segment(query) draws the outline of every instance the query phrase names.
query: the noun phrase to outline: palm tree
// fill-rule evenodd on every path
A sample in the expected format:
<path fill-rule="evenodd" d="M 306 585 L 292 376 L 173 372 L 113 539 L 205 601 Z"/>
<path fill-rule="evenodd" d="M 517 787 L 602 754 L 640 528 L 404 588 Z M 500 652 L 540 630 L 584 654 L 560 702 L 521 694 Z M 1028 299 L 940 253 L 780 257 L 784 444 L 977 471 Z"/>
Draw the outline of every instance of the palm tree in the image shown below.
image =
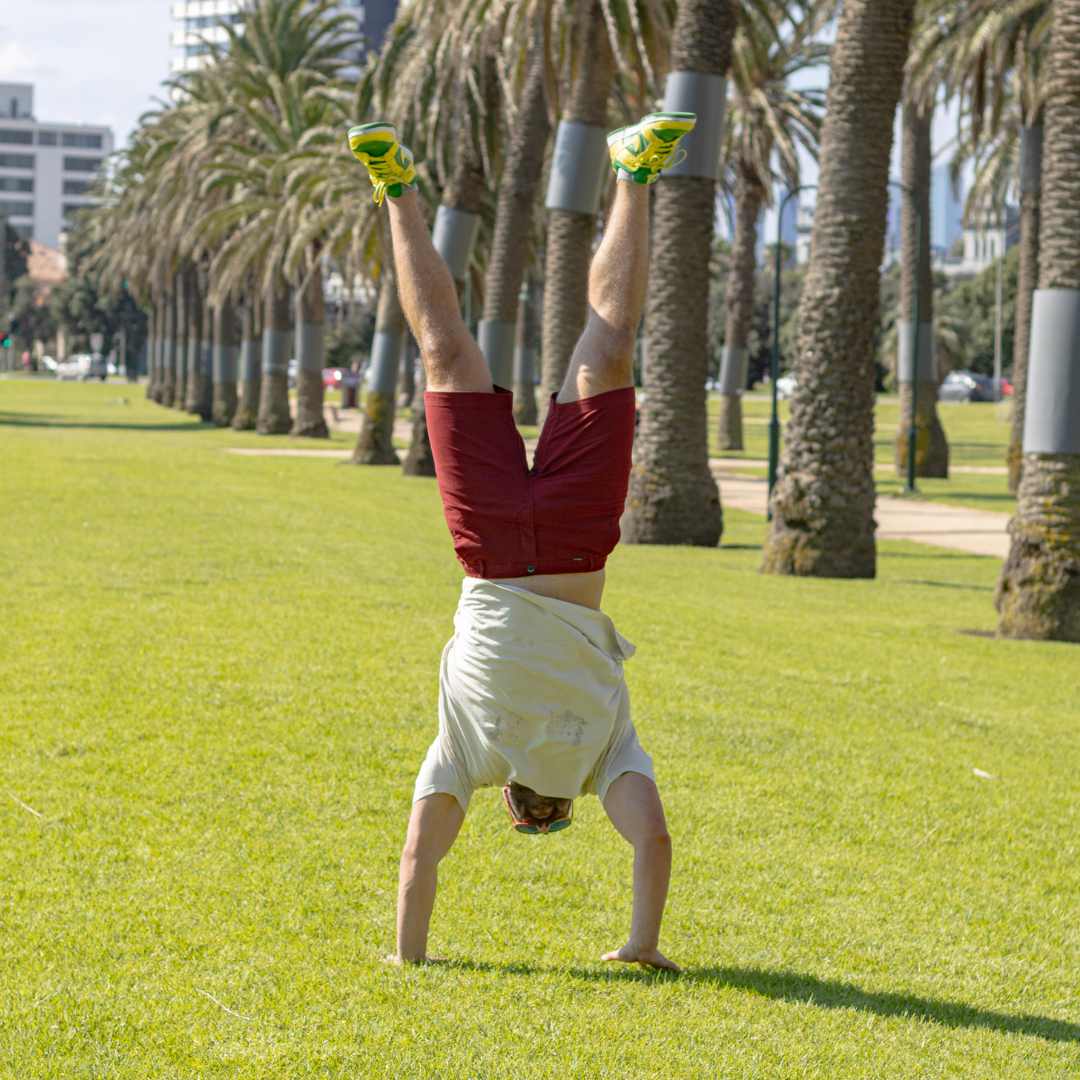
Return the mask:
<path fill-rule="evenodd" d="M 192 306 L 192 290 L 190 278 L 190 265 L 185 263 L 180 266 L 177 273 L 175 338 L 173 391 L 171 405 L 174 409 L 185 410 L 186 406 L 189 351 L 191 335 L 189 313 Z"/>
<path fill-rule="evenodd" d="M 948 478 L 949 447 L 937 410 L 939 375 L 936 361 L 933 306 L 934 297 L 931 249 L 931 202 L 932 134 L 935 87 L 921 95 L 909 79 L 902 107 L 901 181 L 905 191 L 901 213 L 901 268 L 898 334 L 897 376 L 900 393 L 900 421 L 895 442 L 895 462 L 898 475 L 907 475 L 913 400 L 915 407 L 916 449 L 915 474 L 921 477 Z M 916 343 L 918 347 L 918 371 L 915 370 Z"/>
<path fill-rule="evenodd" d="M 237 408 L 232 420 L 232 428 L 236 430 L 253 430 L 256 426 L 259 401 L 261 397 L 261 359 L 260 346 L 262 331 L 259 305 L 251 298 L 256 294 L 252 290 L 242 305 L 241 326 L 241 337 L 238 370 L 239 391 Z"/>
<path fill-rule="evenodd" d="M 346 61 L 346 52 L 357 40 L 346 35 L 348 16 L 334 14 L 334 0 L 264 0 L 245 12 L 242 27 L 227 26 L 228 45 L 218 58 L 219 75 L 234 88 L 230 101 L 247 138 L 225 139 L 208 183 L 228 187 L 234 194 L 229 203 L 208 213 L 199 226 L 202 243 L 221 246 L 214 259 L 216 299 L 255 272 L 266 310 L 263 338 L 263 372 L 257 431 L 325 437 L 327 430 L 323 419 L 321 334 L 303 328 L 319 315 L 310 305 L 316 286 L 300 290 L 298 406 L 296 425 L 290 418 L 286 364 L 293 324 L 290 279 L 321 283 L 321 239 L 305 219 L 307 184 L 296 190 L 290 164 L 308 146 L 313 130 L 322 138 L 334 114 L 332 95 L 325 92 Z M 298 250 L 297 237 L 301 220 L 309 247 Z"/>
<path fill-rule="evenodd" d="M 911 74 L 927 87 L 944 79 L 946 94 L 960 96 L 962 118 L 961 135 L 953 166 L 956 175 L 967 160 L 974 160 L 977 175 L 968 201 L 969 213 L 1002 204 L 1008 194 L 1018 190 L 1020 201 L 1020 265 L 1013 364 L 1013 419 L 1008 458 L 1010 490 L 1015 492 L 1019 481 L 1026 394 L 1026 377 L 1032 294 L 1038 278 L 1039 194 L 1041 166 L 1043 94 L 1042 64 L 1050 25 L 1050 0 L 1013 0 L 1005 5 L 994 0 L 969 0 L 963 5 L 941 0 L 924 0 L 925 8 L 912 58 Z"/>
<path fill-rule="evenodd" d="M 211 337 L 211 309 L 207 303 L 206 288 L 206 271 L 204 267 L 193 267 L 190 273 L 190 285 L 188 317 L 189 337 L 187 392 L 185 403 L 186 411 L 199 416 L 204 420 L 210 420 L 212 413 L 211 352 L 209 344 Z"/>
<path fill-rule="evenodd" d="M 236 414 L 238 401 L 237 384 L 238 361 L 241 343 L 241 319 L 236 301 L 226 298 L 216 307 L 213 344 L 212 393 L 212 421 L 219 427 L 231 426 Z"/>
<path fill-rule="evenodd" d="M 538 418 L 535 379 L 539 349 L 539 300 L 541 291 L 532 274 L 527 272 L 519 297 L 514 356 L 514 418 L 519 425 L 536 425 Z"/>
<path fill-rule="evenodd" d="M 725 344 L 722 363 L 718 437 L 721 450 L 743 450 L 741 400 L 747 377 L 747 349 L 753 314 L 758 226 L 762 208 L 770 203 L 773 184 L 783 182 L 792 190 L 800 185 L 799 146 L 816 156 L 824 97 L 823 91 L 789 86 L 791 76 L 800 70 L 823 63 L 829 49 L 814 40 L 832 9 L 820 3 L 801 13 L 785 34 L 776 32 L 788 5 L 769 0 L 762 6 L 740 6 L 732 54 L 729 104 L 721 153 L 728 170 L 725 185 L 734 195 L 735 231 L 726 295 Z M 779 167 L 773 168 L 774 154 Z"/>
<path fill-rule="evenodd" d="M 499 184 L 495 223 L 484 288 L 484 308 L 479 333 L 479 342 L 497 385 L 509 387 L 513 380 L 513 354 L 517 328 L 519 295 L 524 274 L 532 256 L 529 242 L 533 229 L 533 212 L 551 130 L 546 92 L 545 70 L 544 25 L 540 15 L 534 15 L 530 25 L 524 83 L 513 127 L 505 166 Z M 527 387 L 515 386 L 515 411 L 518 407 L 517 394 L 531 394 L 535 414 L 535 390 L 531 384 Z"/>
<path fill-rule="evenodd" d="M 398 295 L 395 276 L 391 260 L 386 260 L 383 266 L 371 360 L 358 439 L 351 458 L 353 463 L 367 465 L 397 465 L 400 460 L 393 446 L 393 431 L 396 385 L 406 333 L 405 320 Z"/>
<path fill-rule="evenodd" d="M 623 539 L 638 543 L 686 543 L 715 547 L 723 530 L 719 493 L 708 463 L 706 398 L 708 275 L 716 197 L 715 161 L 681 175 L 677 167 L 658 182 L 653 202 L 652 247 L 646 315 L 645 400 L 641 408 L 626 510 L 622 522 Z M 678 6 L 671 52 L 672 71 L 721 80 L 730 64 L 736 14 L 728 0 L 681 0 Z M 720 123 L 720 118 L 701 115 L 694 135 L 708 140 L 707 123 Z"/>
<path fill-rule="evenodd" d="M 883 255 L 887 209 L 887 187 L 894 118 L 901 93 L 916 0 L 844 0 L 831 57 L 831 74 L 821 148 L 821 166 L 810 262 L 800 301 L 796 380 L 781 476 L 772 497 L 773 519 L 765 547 L 763 568 L 766 572 L 829 577 L 873 577 L 877 568 L 874 529 L 874 336 L 879 306 L 879 270 Z"/>
<path fill-rule="evenodd" d="M 581 180 L 589 180 L 599 164 L 603 168 L 603 136 L 608 124 L 608 100 L 614 76 L 614 61 L 605 18 L 605 4 L 597 0 L 579 6 L 571 28 L 575 43 L 571 60 L 576 66 L 559 126 L 553 170 L 560 169 L 560 137 L 573 142 L 573 149 L 562 156 L 581 165 L 582 174 L 566 185 L 567 195 L 579 201 L 574 209 L 562 198 L 556 206 L 549 187 L 545 264 L 545 295 L 542 326 L 541 415 L 545 417 L 550 399 L 561 387 L 572 353 L 586 322 L 588 271 L 596 229 L 596 206 Z"/>
<path fill-rule="evenodd" d="M 1024 459 L 1016 514 L 1010 524 L 1011 546 L 998 586 L 996 600 L 1000 616 L 999 633 L 1005 637 L 1046 639 L 1080 642 L 1080 428 L 1075 407 L 1080 398 L 1080 103 L 1080 0 L 1054 0 L 1045 95 L 1045 142 L 1042 179 L 1038 292 L 1035 296 L 1032 321 L 1027 414 L 1024 435 Z"/>

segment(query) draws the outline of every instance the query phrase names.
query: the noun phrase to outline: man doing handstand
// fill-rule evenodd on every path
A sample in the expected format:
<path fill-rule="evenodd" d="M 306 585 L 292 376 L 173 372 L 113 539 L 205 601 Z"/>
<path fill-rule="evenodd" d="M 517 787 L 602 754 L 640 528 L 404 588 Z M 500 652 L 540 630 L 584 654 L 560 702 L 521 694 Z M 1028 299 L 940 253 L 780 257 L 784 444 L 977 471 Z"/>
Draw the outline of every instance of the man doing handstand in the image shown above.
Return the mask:
<path fill-rule="evenodd" d="M 513 418 L 511 392 L 492 384 L 488 365 L 463 321 L 452 276 L 432 243 L 416 192 L 414 160 L 389 123 L 368 123 L 349 130 L 349 147 L 368 170 L 380 205 L 387 194 L 398 288 L 403 309 L 421 351 L 426 377 L 424 407 L 445 516 L 465 576 L 453 633 L 440 663 L 439 730 L 418 775 L 400 869 L 396 961 L 424 961 L 439 866 L 460 830 L 473 789 L 498 785 L 515 830 L 546 835 L 570 826 L 574 797 L 596 793 L 614 826 L 634 848 L 632 925 L 626 944 L 602 958 L 678 970 L 657 948 L 670 875 L 671 845 L 650 759 L 641 747 L 632 722 L 622 664 L 635 650 L 600 609 L 606 558 L 616 545 L 628 487 L 635 413 L 631 358 L 645 298 L 648 252 L 649 189 L 695 121 L 692 113 L 657 113 L 607 135 L 617 185 L 613 208 L 589 273 L 587 322 L 559 392 L 553 395 L 531 469 Z"/>

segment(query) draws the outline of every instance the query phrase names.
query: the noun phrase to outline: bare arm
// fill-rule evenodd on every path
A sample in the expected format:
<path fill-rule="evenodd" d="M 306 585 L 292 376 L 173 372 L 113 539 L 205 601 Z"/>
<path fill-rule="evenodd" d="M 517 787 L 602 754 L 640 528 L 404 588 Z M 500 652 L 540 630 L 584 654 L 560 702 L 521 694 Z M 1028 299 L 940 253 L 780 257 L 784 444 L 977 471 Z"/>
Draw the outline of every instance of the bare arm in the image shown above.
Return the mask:
<path fill-rule="evenodd" d="M 671 843 L 659 794 L 653 781 L 640 773 L 627 772 L 618 777 L 610 786 L 604 800 L 604 808 L 616 829 L 634 847 L 633 883 L 634 897 L 631 929 L 628 941 L 621 949 L 604 954 L 603 959 L 631 962 L 678 971 L 678 966 L 661 954 L 658 948 L 660 927 L 669 885 L 671 866 Z"/>
<path fill-rule="evenodd" d="M 413 803 L 406 840 L 400 861 L 397 924 L 397 951 L 395 959 L 399 963 L 420 963 L 426 959 L 427 937 L 436 893 L 438 864 L 450 849 L 460 830 L 465 814 L 455 797 L 445 793 L 436 793 Z"/>

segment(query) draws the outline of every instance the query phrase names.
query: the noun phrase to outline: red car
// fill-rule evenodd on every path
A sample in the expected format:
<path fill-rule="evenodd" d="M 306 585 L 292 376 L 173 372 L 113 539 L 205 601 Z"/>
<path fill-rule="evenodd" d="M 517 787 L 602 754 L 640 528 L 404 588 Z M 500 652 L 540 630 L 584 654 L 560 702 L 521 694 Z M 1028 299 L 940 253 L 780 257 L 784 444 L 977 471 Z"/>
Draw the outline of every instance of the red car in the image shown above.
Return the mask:
<path fill-rule="evenodd" d="M 324 388 L 331 389 L 355 388 L 359 386 L 360 380 L 359 374 L 347 368 L 337 367 L 331 367 L 322 369 L 322 379 Z"/>

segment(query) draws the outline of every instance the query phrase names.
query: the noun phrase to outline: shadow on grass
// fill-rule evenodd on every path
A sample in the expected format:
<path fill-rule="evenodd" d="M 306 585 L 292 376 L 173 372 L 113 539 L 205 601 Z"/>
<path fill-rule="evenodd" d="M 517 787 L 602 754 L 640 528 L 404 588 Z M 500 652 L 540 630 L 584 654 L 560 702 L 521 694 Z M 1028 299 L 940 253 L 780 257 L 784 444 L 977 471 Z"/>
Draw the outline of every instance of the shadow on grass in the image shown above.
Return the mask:
<path fill-rule="evenodd" d="M 995 557 L 969 553 L 919 552 L 893 551 L 885 551 L 878 549 L 878 558 L 885 559 L 915 559 L 941 561 L 946 560 L 963 560 L 967 561 L 982 560 Z"/>
<path fill-rule="evenodd" d="M 954 491 L 950 490 L 939 494 L 947 494 L 950 499 L 1015 504 L 1016 500 L 1015 496 L 1007 492 L 995 493 Z M 947 502 L 943 505 L 952 505 Z"/>
<path fill-rule="evenodd" d="M 898 579 L 891 584 L 901 584 L 939 588 L 986 592 L 994 592 L 994 586 L 959 583 L 914 579 Z"/>
<path fill-rule="evenodd" d="M 853 1009 L 888 1017 L 898 1017 L 931 1022 L 954 1028 L 977 1028 L 1012 1034 L 1026 1034 L 1057 1042 L 1080 1042 L 1080 1024 L 1036 1015 L 1002 1013 L 954 1002 L 900 993 L 866 991 L 856 985 L 791 971 L 732 967 L 704 967 L 687 969 L 680 973 L 623 966 L 596 968 L 548 968 L 522 963 L 496 964 L 463 960 L 445 960 L 438 966 L 505 975 L 543 975 L 566 974 L 587 980 L 656 983 L 686 982 L 734 988 L 777 1000 L 813 1005 L 820 1008 Z"/>
<path fill-rule="evenodd" d="M 0 412 L 0 426 L 58 428 L 64 429 L 105 430 L 140 430 L 144 431 L 215 429 L 215 425 L 192 416 L 190 420 L 166 423 L 106 422 L 79 421 L 39 414 L 27 414 L 8 412 Z"/>

